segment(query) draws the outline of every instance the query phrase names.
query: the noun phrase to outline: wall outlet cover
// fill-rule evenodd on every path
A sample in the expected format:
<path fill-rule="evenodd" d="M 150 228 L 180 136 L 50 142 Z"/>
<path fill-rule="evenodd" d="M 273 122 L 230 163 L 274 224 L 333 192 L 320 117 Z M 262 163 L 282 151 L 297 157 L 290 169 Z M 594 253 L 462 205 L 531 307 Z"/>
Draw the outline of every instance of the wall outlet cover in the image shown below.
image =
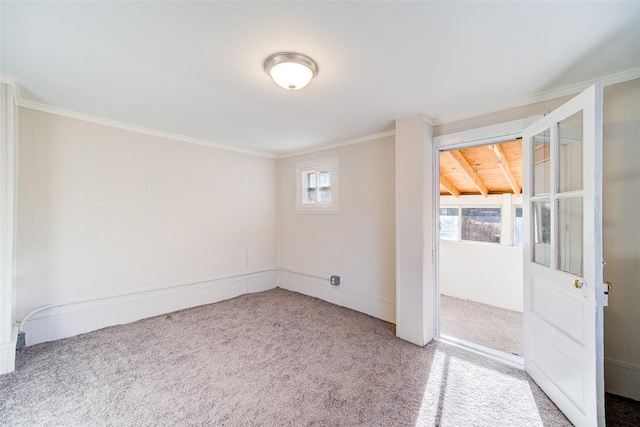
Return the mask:
<path fill-rule="evenodd" d="M 330 279 L 330 283 L 335 286 L 336 286 L 340 285 L 340 276 L 338 276 L 332 275 Z"/>

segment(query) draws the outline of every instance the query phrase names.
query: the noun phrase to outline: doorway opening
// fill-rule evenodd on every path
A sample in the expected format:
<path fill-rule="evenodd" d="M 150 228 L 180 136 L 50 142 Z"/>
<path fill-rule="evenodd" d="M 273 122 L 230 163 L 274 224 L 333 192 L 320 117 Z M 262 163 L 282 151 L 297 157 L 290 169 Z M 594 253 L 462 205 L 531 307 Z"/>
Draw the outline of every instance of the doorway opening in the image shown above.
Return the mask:
<path fill-rule="evenodd" d="M 523 367 L 523 286 L 522 139 L 513 136 L 495 141 L 470 143 L 438 149 L 440 190 L 438 198 L 439 220 L 438 241 L 439 339 L 488 355 L 519 367 Z"/>

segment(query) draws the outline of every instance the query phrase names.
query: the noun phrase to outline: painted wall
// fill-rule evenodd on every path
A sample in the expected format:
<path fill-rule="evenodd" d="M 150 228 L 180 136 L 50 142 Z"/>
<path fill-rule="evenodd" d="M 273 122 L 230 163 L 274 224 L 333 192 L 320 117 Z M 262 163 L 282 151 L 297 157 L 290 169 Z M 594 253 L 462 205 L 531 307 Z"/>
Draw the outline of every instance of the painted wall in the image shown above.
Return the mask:
<path fill-rule="evenodd" d="M 29 109 L 21 108 L 19 126 L 19 161 L 16 282 L 17 312 L 19 317 L 38 307 L 65 302 L 76 302 L 35 314 L 25 325 L 28 344 L 55 339 L 102 327 L 228 298 L 250 291 L 265 289 L 276 286 L 276 160 L 268 158 L 147 135 Z"/>
<path fill-rule="evenodd" d="M 457 197 L 445 195 L 440 196 L 440 207 L 501 207 L 501 232 L 499 244 L 480 242 L 445 240 L 440 240 L 439 265 L 439 286 L 442 294 L 521 312 L 523 311 L 523 254 L 522 247 L 513 246 L 514 234 L 514 208 L 522 206 L 522 196 L 510 194 L 484 196 L 470 195 Z"/>
<path fill-rule="evenodd" d="M 282 159 L 278 160 L 278 174 L 279 268 L 301 272 L 280 271 L 279 286 L 351 308 L 395 323 L 395 141 L 393 136 Z M 296 213 L 296 162 L 332 157 L 337 156 L 339 160 L 339 213 Z M 332 275 L 341 275 L 341 284 L 337 287 L 330 285 L 327 279 Z"/>
<path fill-rule="evenodd" d="M 604 257 L 607 263 L 604 269 L 604 279 L 613 283 L 614 287 L 610 292 L 609 306 L 605 308 L 605 383 L 607 391 L 640 400 L 640 210 L 640 79 L 607 87 L 604 92 L 603 223 L 604 239 Z"/>
<path fill-rule="evenodd" d="M 522 247 L 518 247 L 479 242 L 464 242 L 445 240 L 440 240 L 440 292 L 446 295 L 516 311 L 523 312 L 523 254 Z"/>

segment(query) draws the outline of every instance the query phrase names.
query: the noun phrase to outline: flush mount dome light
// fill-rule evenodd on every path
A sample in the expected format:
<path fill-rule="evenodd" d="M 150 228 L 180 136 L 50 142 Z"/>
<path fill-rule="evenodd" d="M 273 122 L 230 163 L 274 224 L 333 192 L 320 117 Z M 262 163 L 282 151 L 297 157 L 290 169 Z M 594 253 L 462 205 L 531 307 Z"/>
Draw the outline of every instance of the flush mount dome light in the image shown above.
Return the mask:
<path fill-rule="evenodd" d="M 303 54 L 291 52 L 281 52 L 272 55 L 267 58 L 264 63 L 265 70 L 280 87 L 293 91 L 300 89 L 305 87 L 317 73 L 318 67 L 314 60 Z"/>

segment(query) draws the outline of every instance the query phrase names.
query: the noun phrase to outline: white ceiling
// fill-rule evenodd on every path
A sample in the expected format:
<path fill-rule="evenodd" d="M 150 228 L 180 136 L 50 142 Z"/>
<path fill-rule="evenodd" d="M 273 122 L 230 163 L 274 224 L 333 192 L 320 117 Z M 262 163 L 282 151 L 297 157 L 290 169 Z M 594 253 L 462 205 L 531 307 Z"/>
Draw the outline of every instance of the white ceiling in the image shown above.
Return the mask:
<path fill-rule="evenodd" d="M 226 2 L 1 2 L 1 74 L 18 78 L 24 100 L 179 135 L 276 154 L 294 152 L 392 130 L 396 118 L 420 112 L 436 120 L 446 120 L 530 99 L 533 95 L 640 68 L 640 1 L 622 2 Z M 313 57 L 319 65 L 319 75 L 304 90 L 288 92 L 275 85 L 263 70 L 263 60 L 276 51 L 297 51 Z"/>

